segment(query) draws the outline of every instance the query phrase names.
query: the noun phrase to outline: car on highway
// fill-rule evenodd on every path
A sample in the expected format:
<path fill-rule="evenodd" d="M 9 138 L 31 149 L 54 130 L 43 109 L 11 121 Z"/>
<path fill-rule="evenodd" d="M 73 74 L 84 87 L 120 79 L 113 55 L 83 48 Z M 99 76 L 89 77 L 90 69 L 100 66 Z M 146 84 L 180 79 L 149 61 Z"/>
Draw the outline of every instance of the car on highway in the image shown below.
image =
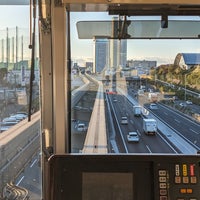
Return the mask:
<path fill-rule="evenodd" d="M 20 114 L 14 114 L 9 117 L 16 118 L 16 120 L 22 121 L 23 120 L 28 117 L 26 116 L 28 115 Z"/>
<path fill-rule="evenodd" d="M 153 110 L 159 109 L 158 108 L 157 104 L 153 103 L 150 104 L 150 109 Z"/>
<path fill-rule="evenodd" d="M 87 129 L 86 125 L 83 123 L 79 123 L 77 126 L 77 130 L 81 132 L 88 130 Z"/>
<path fill-rule="evenodd" d="M 7 117 L 2 120 L 2 122 L 15 122 L 17 123 L 21 120 L 19 120 L 14 116 L 9 116 L 11 117 Z"/>
<path fill-rule="evenodd" d="M 144 96 L 144 90 L 143 89 L 139 89 L 137 93 L 139 96 Z"/>
<path fill-rule="evenodd" d="M 127 136 L 128 143 L 129 142 L 139 142 L 139 137 L 138 133 L 134 131 L 135 132 L 129 132 Z"/>
<path fill-rule="evenodd" d="M 186 107 L 186 105 L 187 104 L 183 103 L 178 104 L 182 107 Z"/>
<path fill-rule="evenodd" d="M 6 121 L 4 122 L 0 122 L 0 133 L 1 133 L 7 130 L 18 123 L 17 121 Z"/>
<path fill-rule="evenodd" d="M 186 102 L 187 105 L 192 105 L 193 104 L 192 101 L 188 100 Z"/>
<path fill-rule="evenodd" d="M 123 125 L 127 125 L 128 123 L 128 118 L 125 116 L 124 115 L 121 119 L 121 124 Z"/>

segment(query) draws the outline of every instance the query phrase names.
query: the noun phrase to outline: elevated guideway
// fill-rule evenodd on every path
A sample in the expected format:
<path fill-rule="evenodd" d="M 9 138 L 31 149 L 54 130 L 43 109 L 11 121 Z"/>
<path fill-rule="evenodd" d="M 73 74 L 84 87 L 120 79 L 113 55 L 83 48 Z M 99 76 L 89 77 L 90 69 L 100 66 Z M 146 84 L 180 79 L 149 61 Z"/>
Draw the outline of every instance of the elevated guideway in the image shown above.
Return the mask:
<path fill-rule="evenodd" d="M 107 144 L 106 124 L 105 119 L 105 106 L 104 101 L 105 103 L 104 96 L 103 86 L 102 82 L 95 79 L 90 76 L 89 78 L 91 79 L 99 85 L 93 110 L 87 133 L 83 148 L 82 153 L 99 153 L 103 154 L 108 153 Z"/>

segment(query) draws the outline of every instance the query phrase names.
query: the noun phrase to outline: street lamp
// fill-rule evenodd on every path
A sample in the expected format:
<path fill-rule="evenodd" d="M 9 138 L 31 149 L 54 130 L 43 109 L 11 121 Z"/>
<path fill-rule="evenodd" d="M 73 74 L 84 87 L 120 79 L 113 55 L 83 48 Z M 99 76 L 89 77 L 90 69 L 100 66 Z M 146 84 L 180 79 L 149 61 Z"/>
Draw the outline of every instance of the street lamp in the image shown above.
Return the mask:
<path fill-rule="evenodd" d="M 184 83 L 185 87 L 184 99 L 186 103 L 186 74 L 185 74 L 184 78 L 185 76 L 184 81 L 185 85 Z"/>

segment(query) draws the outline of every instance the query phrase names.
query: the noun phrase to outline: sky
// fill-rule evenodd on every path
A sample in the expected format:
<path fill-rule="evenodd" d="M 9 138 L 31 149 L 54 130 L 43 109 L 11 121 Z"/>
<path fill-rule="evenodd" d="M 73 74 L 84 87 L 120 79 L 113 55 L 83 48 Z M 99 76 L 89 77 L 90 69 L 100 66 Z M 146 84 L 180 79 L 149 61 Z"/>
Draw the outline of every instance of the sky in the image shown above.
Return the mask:
<path fill-rule="evenodd" d="M 198 40 L 144 40 L 128 40 L 128 48 L 127 55 L 128 59 L 142 59 L 157 60 L 159 64 L 165 63 L 163 64 L 173 63 L 175 58 L 178 53 L 200 53 L 200 41 Z M 77 54 L 80 53 L 78 54 L 86 56 L 88 55 L 88 51 L 92 52 L 93 50 L 93 42 L 90 40 L 83 40 L 83 39 L 78 41 L 80 45 L 85 47 L 83 48 L 88 50 L 82 52 L 82 48 L 76 49 Z M 80 17 L 80 13 L 73 13 L 72 12 L 71 17 L 73 23 L 77 22 L 77 20 L 81 21 L 88 20 L 94 20 L 94 13 L 85 13 Z M 109 16 L 106 14 L 98 13 L 100 14 L 95 14 L 95 16 L 98 16 L 98 19 L 108 20 L 108 16 L 110 20 L 111 20 L 112 16 Z M 73 26 L 74 38 L 73 37 L 71 41 L 79 39 L 78 38 L 77 32 Z M 155 17 L 151 17 L 152 20 Z M 88 48 L 88 43 L 89 45 L 90 48 Z M 186 19 L 192 19 L 190 18 L 186 17 L 188 18 Z"/>
<path fill-rule="evenodd" d="M 198 40 L 138 40 L 128 40 L 128 46 L 127 55 L 128 59 L 157 60 L 159 64 L 173 63 L 175 58 L 178 53 L 200 53 L 200 41 Z M 95 17 L 98 20 L 107 20 L 112 18 L 112 16 L 109 16 L 105 13 L 71 13 L 71 38 L 72 58 L 93 58 L 93 40 L 88 40 L 78 39 L 76 27 L 76 22 L 79 21 L 90 20 L 94 20 Z M 6 27 L 13 28 L 17 26 L 21 28 L 29 28 L 29 6 L 17 6 L 17 9 L 10 6 L 0 6 L 0 31 L 6 30 Z"/>
<path fill-rule="evenodd" d="M 15 6 L 15 8 L 14 8 L 11 6 L 4 6 L 0 5 L 0 30 L 5 29 L 7 27 L 14 27 L 18 26 L 19 27 L 24 28 L 29 26 L 29 6 Z"/>

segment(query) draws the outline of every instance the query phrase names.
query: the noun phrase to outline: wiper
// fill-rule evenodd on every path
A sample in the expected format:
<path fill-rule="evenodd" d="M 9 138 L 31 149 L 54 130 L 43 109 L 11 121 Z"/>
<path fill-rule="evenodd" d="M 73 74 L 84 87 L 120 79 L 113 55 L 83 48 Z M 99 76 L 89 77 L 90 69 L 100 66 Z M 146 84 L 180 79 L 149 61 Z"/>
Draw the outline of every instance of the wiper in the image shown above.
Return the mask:
<path fill-rule="evenodd" d="M 31 121 L 32 107 L 32 100 L 33 86 L 33 82 L 35 77 L 34 76 L 35 57 L 35 35 L 36 19 L 36 0 L 33 0 L 33 25 L 32 40 L 31 44 L 29 46 L 30 49 L 32 49 L 31 59 L 31 63 L 30 78 L 30 84 L 29 101 L 28 117 L 28 121 Z M 31 19 L 31 16 L 30 17 Z"/>
<path fill-rule="evenodd" d="M 119 27 L 120 25 L 119 30 L 119 34 L 118 38 L 121 39 L 128 39 L 132 37 L 130 36 L 132 35 L 128 34 L 128 27 L 131 23 L 132 22 L 128 20 L 128 22 L 126 16 L 124 16 L 124 20 L 122 21 L 123 22 L 119 21 Z"/>

